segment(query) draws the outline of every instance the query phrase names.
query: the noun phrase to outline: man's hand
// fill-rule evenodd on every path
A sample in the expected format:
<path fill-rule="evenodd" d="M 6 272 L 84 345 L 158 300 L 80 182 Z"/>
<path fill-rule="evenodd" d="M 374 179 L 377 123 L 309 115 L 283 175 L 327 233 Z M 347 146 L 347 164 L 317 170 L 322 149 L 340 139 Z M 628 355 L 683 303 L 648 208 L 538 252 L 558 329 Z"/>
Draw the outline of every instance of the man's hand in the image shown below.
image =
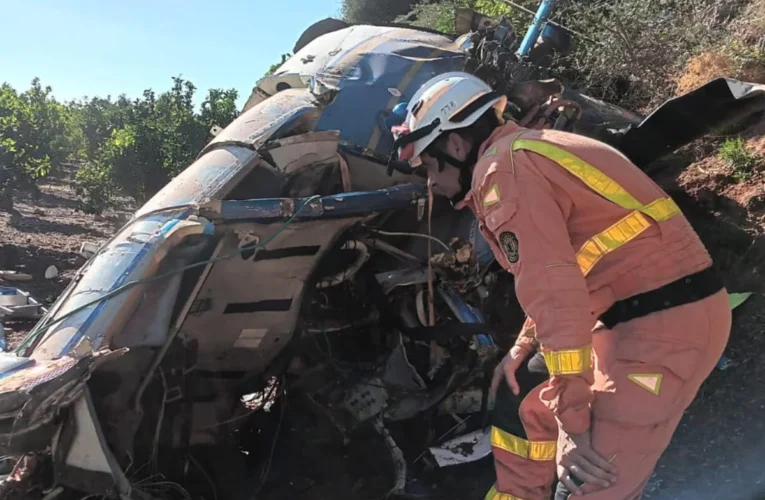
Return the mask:
<path fill-rule="evenodd" d="M 505 378 L 514 395 L 519 396 L 520 390 L 515 373 L 524 361 L 531 353 L 529 349 L 516 345 L 511 348 L 507 355 L 503 358 L 494 371 L 490 392 L 491 398 L 494 399 L 498 388 L 503 376 Z"/>
<path fill-rule="evenodd" d="M 616 467 L 592 449 L 590 431 L 580 434 L 569 434 L 559 428 L 559 434 L 557 450 L 557 471 L 560 481 L 575 495 L 582 495 L 583 491 L 580 487 L 583 483 L 608 488 L 616 481 Z"/>

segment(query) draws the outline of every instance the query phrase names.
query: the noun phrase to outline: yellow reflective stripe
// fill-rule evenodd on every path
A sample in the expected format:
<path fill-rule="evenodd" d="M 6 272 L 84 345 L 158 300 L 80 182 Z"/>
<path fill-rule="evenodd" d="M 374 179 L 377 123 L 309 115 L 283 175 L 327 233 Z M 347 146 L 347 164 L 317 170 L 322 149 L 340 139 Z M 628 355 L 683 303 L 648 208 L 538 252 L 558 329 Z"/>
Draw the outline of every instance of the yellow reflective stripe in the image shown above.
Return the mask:
<path fill-rule="evenodd" d="M 591 189 L 610 201 L 622 207 L 633 211 L 615 224 L 586 241 L 578 251 L 576 257 L 582 273 L 587 276 L 594 266 L 607 254 L 629 242 L 649 227 L 650 223 L 642 214 L 646 215 L 656 221 L 664 221 L 682 212 L 670 197 L 658 199 L 644 206 L 611 178 L 593 166 L 570 152 L 544 141 L 518 138 L 513 142 L 512 151 L 522 149 L 532 151 L 557 163 L 582 181 Z"/>
<path fill-rule="evenodd" d="M 587 162 L 565 150 L 543 141 L 527 139 L 515 139 L 512 147 L 513 151 L 520 149 L 529 150 L 546 157 L 560 165 L 572 174 L 581 180 L 589 187 L 607 199 L 624 208 L 634 210 L 642 209 L 642 204 L 608 176 Z"/>
<path fill-rule="evenodd" d="M 551 351 L 544 351 L 543 354 L 549 372 L 551 376 L 580 374 L 590 369 L 592 365 L 591 354 L 592 349 L 590 345 L 578 349 Z"/>
<path fill-rule="evenodd" d="M 591 270 L 599 260 L 607 254 L 629 242 L 650 227 L 650 221 L 639 212 L 634 211 L 623 218 L 605 230 L 586 241 L 579 250 L 576 255 L 577 261 L 583 274 L 587 276 Z"/>
<path fill-rule="evenodd" d="M 680 209 L 671 198 L 662 198 L 654 201 L 645 206 L 630 194 L 614 180 L 590 164 L 570 152 L 544 141 L 518 138 L 514 141 L 512 147 L 513 151 L 520 149 L 532 151 L 545 157 L 557 163 L 582 181 L 591 189 L 610 201 L 626 209 L 639 211 L 657 221 L 662 221 L 680 213 Z"/>
<path fill-rule="evenodd" d="M 675 202 L 675 201 L 670 198 L 662 198 L 654 201 L 645 206 L 641 211 L 652 218 L 657 221 L 663 221 L 681 213 L 680 209 Z"/>
<path fill-rule="evenodd" d="M 556 455 L 556 441 L 529 441 L 513 435 L 496 427 L 492 426 L 491 437 L 491 445 L 523 458 L 535 461 L 550 461 L 555 459 Z"/>
<path fill-rule="evenodd" d="M 483 500 L 525 500 L 521 498 L 510 494 L 505 493 L 501 493 L 496 490 L 496 484 L 489 490 Z"/>

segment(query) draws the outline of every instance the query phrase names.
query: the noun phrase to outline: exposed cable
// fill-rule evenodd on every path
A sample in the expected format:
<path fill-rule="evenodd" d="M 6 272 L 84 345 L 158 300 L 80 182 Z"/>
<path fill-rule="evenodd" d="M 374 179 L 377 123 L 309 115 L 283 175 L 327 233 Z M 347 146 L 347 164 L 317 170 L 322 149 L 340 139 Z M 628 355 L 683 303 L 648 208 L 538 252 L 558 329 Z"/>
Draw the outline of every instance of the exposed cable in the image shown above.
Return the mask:
<path fill-rule="evenodd" d="M 391 236 L 398 236 L 417 237 L 427 239 L 435 242 L 439 244 L 447 251 L 453 250 L 445 243 L 441 240 L 433 236 L 419 233 L 401 232 L 391 232 L 374 229 L 372 231 L 382 235 Z"/>
<path fill-rule="evenodd" d="M 366 262 L 369 256 L 368 248 L 363 242 L 356 240 L 348 240 L 341 246 L 340 250 L 355 250 L 358 254 L 357 259 L 344 270 L 333 275 L 323 279 L 316 284 L 316 289 L 323 289 L 332 287 L 342 283 L 347 280 L 353 277 Z"/>
<path fill-rule="evenodd" d="M 251 498 L 254 500 L 260 492 L 266 483 L 275 453 L 277 443 L 284 418 L 287 404 L 287 400 L 284 391 L 282 395 L 283 396 L 281 410 L 269 455 L 266 465 L 261 475 L 261 481 Z M 280 389 L 284 390 L 283 387 L 284 378 L 282 378 L 282 384 L 280 384 Z"/>

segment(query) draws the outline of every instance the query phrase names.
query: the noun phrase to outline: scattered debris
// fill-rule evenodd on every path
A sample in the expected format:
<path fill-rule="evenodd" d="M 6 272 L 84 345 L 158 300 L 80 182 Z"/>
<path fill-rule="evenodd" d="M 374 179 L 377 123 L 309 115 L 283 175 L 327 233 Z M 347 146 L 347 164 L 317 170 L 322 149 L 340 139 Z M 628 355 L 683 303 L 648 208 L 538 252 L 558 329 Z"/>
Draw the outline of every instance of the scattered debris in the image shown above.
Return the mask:
<path fill-rule="evenodd" d="M 59 272 L 57 267 L 53 265 L 51 265 L 46 269 L 45 274 L 45 278 L 51 280 L 49 279 L 54 279 L 58 277 L 59 276 Z"/>
<path fill-rule="evenodd" d="M 399 493 L 404 492 L 406 486 L 407 474 L 407 465 L 403 453 L 391 436 L 389 432 L 384 426 L 382 419 L 378 419 L 373 422 L 375 430 L 382 436 L 390 452 L 394 467 L 394 485 L 391 490 L 391 493 Z"/>
<path fill-rule="evenodd" d="M 491 451 L 490 428 L 476 430 L 476 431 L 455 438 L 445 442 L 439 446 L 431 447 L 429 449 L 440 467 L 444 467 L 462 464 L 477 461 L 489 455 Z"/>
<path fill-rule="evenodd" d="M 723 355 L 718 362 L 716 366 L 717 369 L 721 371 L 727 370 L 727 369 L 732 367 L 736 364 L 733 360 L 728 357 L 724 355 Z"/>
<path fill-rule="evenodd" d="M 28 293 L 17 288 L 11 287 L 0 286 L 0 317 L 19 319 L 33 319 L 41 317 L 46 311 L 44 307 Z"/>
<path fill-rule="evenodd" d="M 81 246 L 79 251 L 79 255 L 85 258 L 86 260 L 91 258 L 99 250 L 100 246 L 94 243 L 87 242 L 83 242 Z"/>
<path fill-rule="evenodd" d="M 730 305 L 732 310 L 739 306 L 754 294 L 751 292 L 745 292 L 741 293 L 729 293 L 729 297 Z M 717 363 L 716 368 L 721 371 L 724 371 L 738 364 L 733 360 L 725 355 L 723 355 Z"/>
<path fill-rule="evenodd" d="M 744 293 L 729 293 L 729 297 L 731 309 L 735 309 L 744 302 L 751 297 L 752 293 L 750 292 L 746 292 Z"/>
<path fill-rule="evenodd" d="M 32 275 L 26 273 L 22 273 L 14 271 L 8 271 L 4 270 L 0 272 L 0 280 L 13 281 L 29 281 L 33 279 Z"/>

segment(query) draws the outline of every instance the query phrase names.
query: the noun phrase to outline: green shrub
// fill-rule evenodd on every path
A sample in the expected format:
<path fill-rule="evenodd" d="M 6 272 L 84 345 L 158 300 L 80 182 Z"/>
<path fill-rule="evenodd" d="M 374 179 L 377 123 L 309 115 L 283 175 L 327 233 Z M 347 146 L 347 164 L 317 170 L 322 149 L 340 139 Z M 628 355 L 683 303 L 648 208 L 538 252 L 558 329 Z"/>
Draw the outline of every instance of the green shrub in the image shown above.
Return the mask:
<path fill-rule="evenodd" d="M 68 108 L 52 99 L 51 88 L 42 86 L 39 79 L 35 77 L 30 88 L 20 94 L 8 84 L 1 84 L 0 89 L 0 205 L 5 209 L 12 209 L 14 191 L 21 189 L 36 191 L 36 182 L 47 175 L 65 159 L 79 148 L 66 132 L 71 129 L 70 113 Z"/>
<path fill-rule="evenodd" d="M 734 171 L 734 176 L 740 181 L 746 180 L 757 170 L 762 168 L 764 159 L 756 155 L 750 151 L 745 142 L 741 137 L 726 139 L 720 147 L 717 155 L 730 166 Z"/>

